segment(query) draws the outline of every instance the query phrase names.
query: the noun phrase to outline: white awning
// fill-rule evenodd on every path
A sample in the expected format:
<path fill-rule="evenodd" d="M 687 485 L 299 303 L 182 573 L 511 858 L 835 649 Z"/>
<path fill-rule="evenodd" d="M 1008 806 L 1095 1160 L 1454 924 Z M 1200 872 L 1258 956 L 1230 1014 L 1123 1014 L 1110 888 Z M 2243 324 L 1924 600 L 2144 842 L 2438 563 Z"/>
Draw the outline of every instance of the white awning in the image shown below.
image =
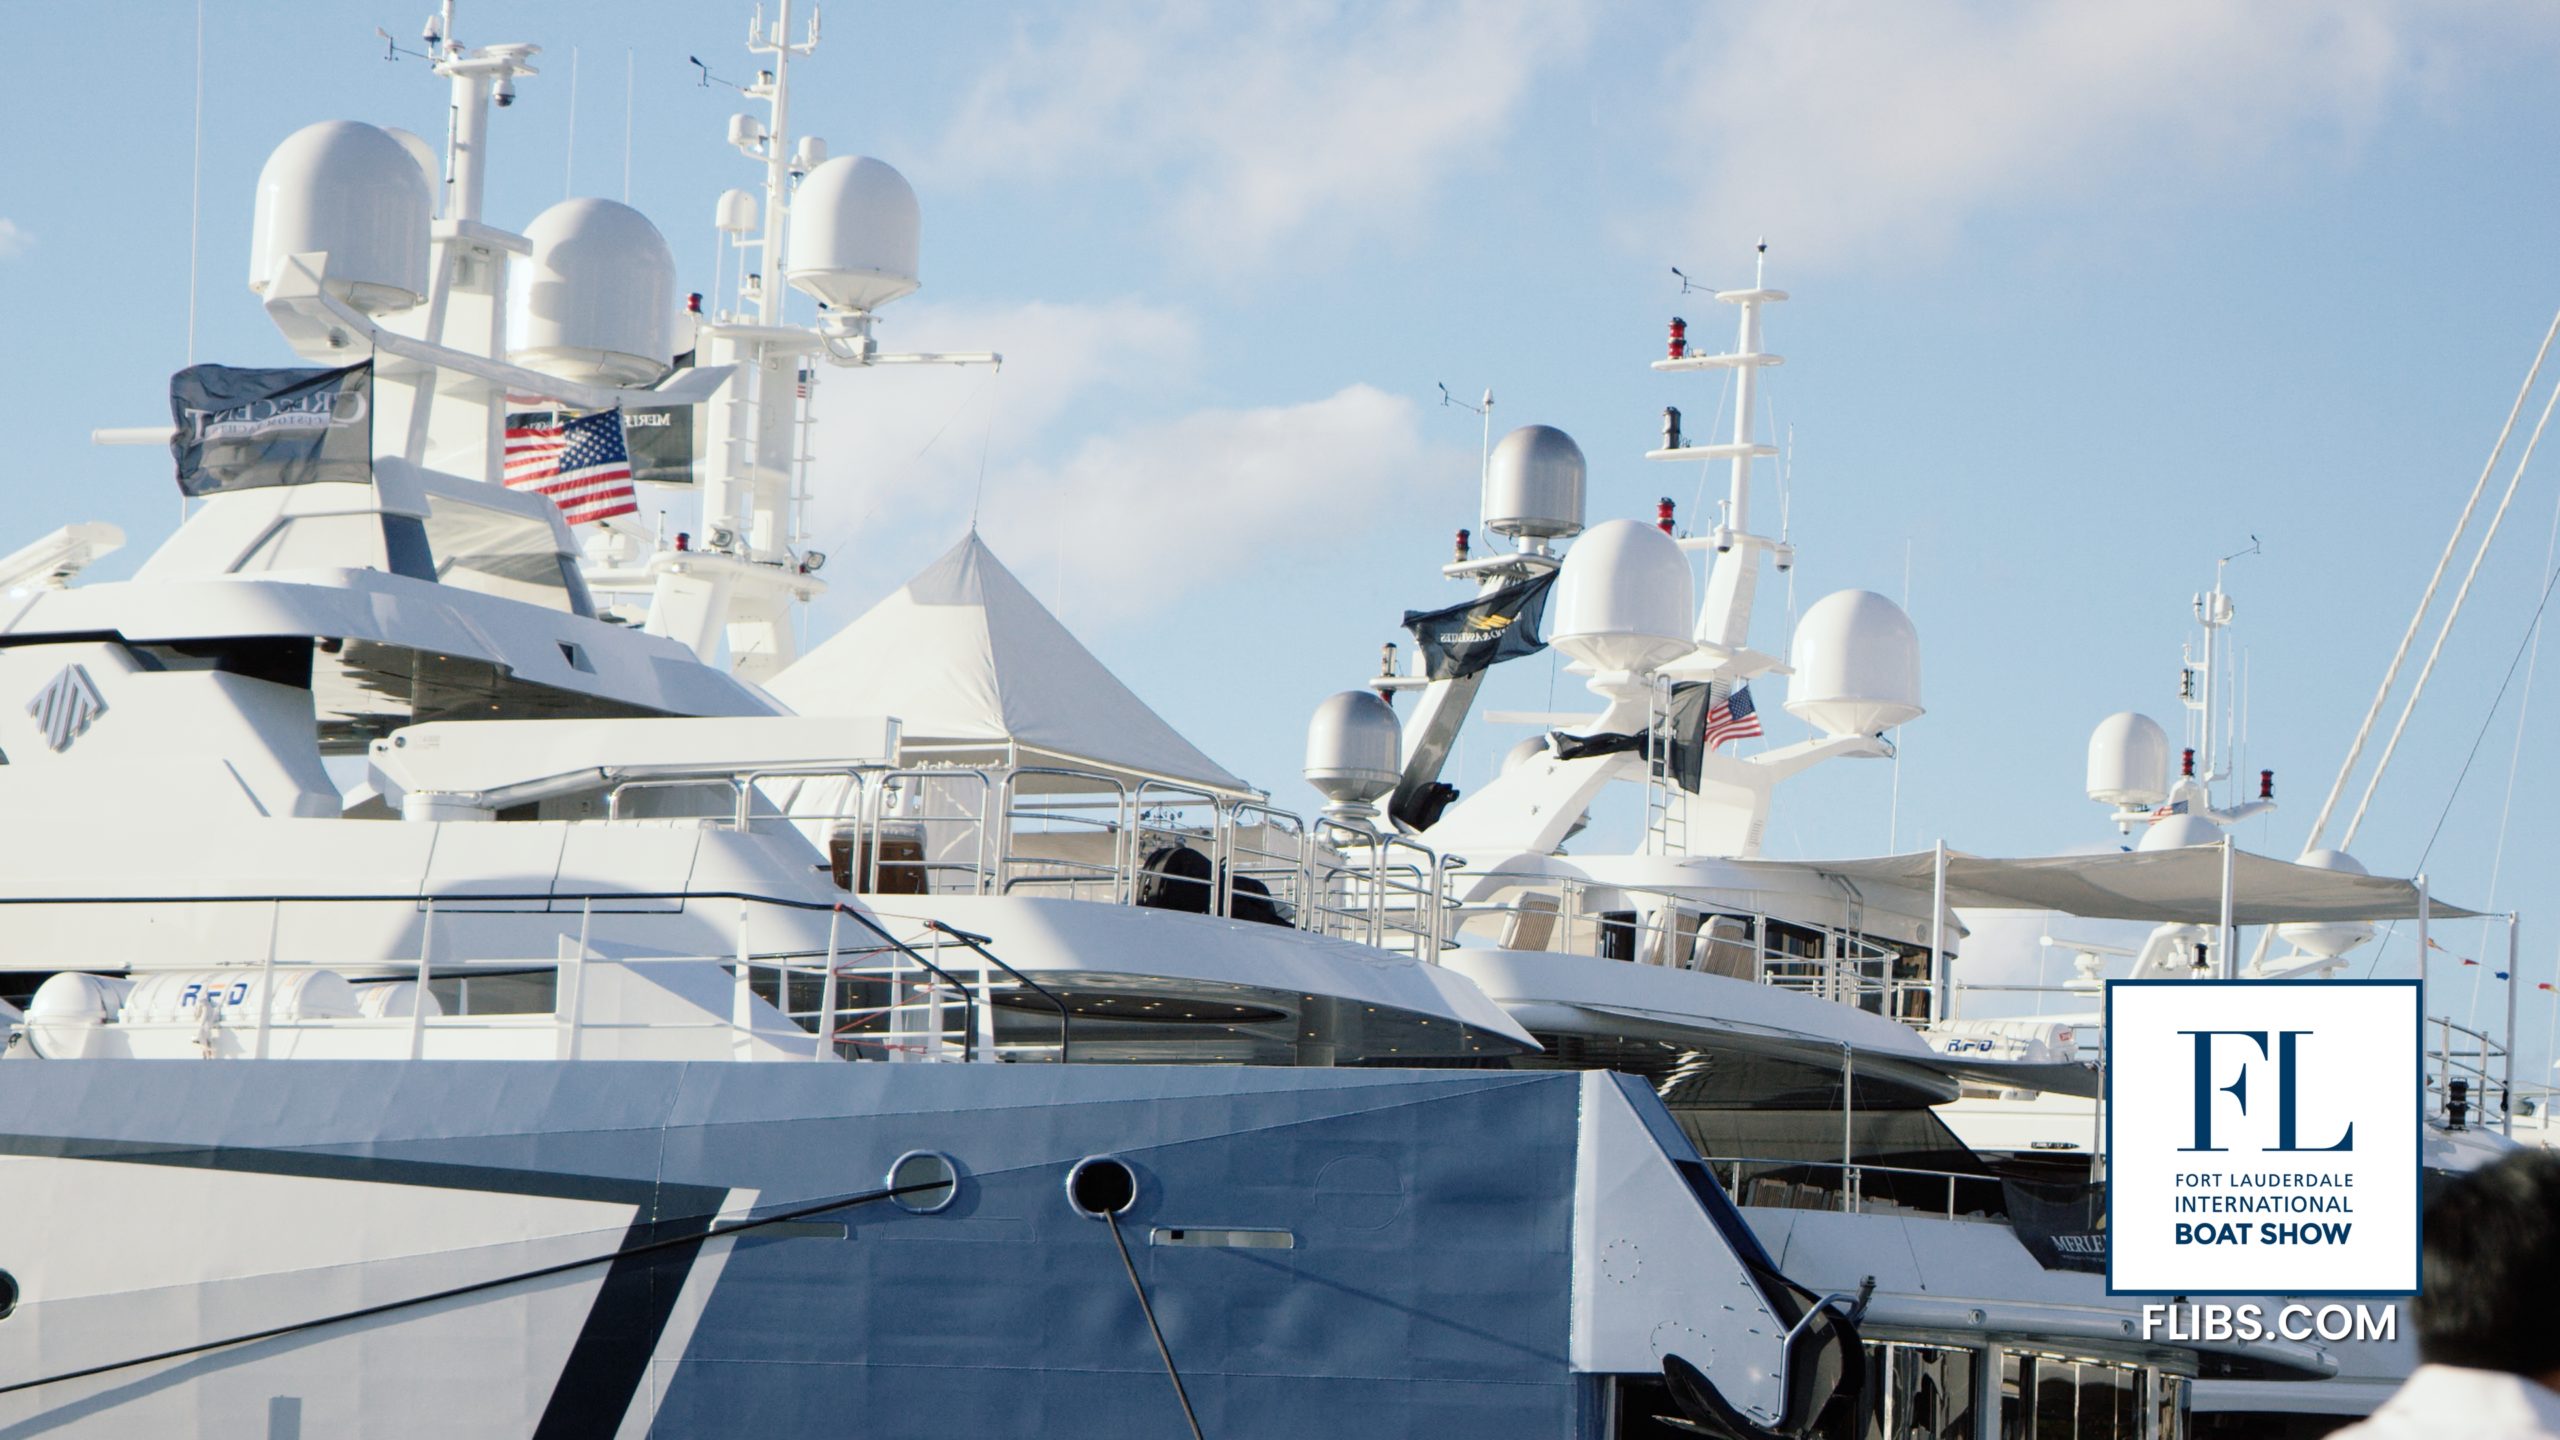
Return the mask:
<path fill-rule="evenodd" d="M 1957 908 L 2051 910 L 2085 918 L 2210 925 L 2222 922 L 2223 848 L 2210 845 L 2156 851 L 2002 859 L 1945 851 L 1947 902 Z M 2415 881 L 2327 870 L 2240 851 L 2232 855 L 2233 922 L 2238 925 L 2411 919 L 2419 914 L 2422 893 Z M 1811 869 L 1848 882 L 1887 883 L 1927 892 L 1935 883 L 1937 853 L 1923 851 L 1861 860 L 1805 862 L 1738 862 L 1747 865 L 1784 863 L 1789 870 Z M 2427 895 L 2427 914 L 2437 921 L 2473 917 L 2481 913 Z"/>
<path fill-rule="evenodd" d="M 1200 751 L 1135 695 L 1042 605 L 972 531 L 924 571 L 769 682 L 767 689 L 802 715 L 889 715 L 902 723 L 906 753 L 968 763 L 1088 766 L 1244 798 L 1259 793 Z"/>

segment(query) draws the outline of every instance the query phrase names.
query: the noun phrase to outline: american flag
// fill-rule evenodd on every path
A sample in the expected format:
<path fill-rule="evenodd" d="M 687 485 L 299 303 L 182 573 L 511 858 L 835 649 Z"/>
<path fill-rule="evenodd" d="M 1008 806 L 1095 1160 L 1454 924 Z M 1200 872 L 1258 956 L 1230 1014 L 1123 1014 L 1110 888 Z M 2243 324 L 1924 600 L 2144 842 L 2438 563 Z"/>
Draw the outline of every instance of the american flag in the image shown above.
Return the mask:
<path fill-rule="evenodd" d="M 506 431 L 504 481 L 509 488 L 536 492 L 552 498 L 571 525 L 589 523 L 637 512 L 638 506 L 620 409 L 572 418 L 556 411 L 510 414 Z"/>
<path fill-rule="evenodd" d="M 1733 691 L 1725 700 L 1717 702 L 1706 715 L 1703 734 L 1705 746 L 1710 752 L 1727 742 L 1762 736 L 1763 730 L 1746 685 Z"/>

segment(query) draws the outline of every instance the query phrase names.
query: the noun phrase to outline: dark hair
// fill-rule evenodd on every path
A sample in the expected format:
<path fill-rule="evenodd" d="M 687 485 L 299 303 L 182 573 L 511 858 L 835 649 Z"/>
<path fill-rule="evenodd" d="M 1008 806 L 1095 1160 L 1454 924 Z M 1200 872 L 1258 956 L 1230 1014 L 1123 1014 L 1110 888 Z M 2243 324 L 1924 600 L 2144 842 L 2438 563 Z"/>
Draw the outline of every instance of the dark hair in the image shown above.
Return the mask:
<path fill-rule="evenodd" d="M 2528 1149 L 2457 1179 L 2424 1212 L 2422 1290 L 2414 1306 L 2420 1356 L 2426 1362 L 2536 1376 L 2560 1371 L 2560 1331 L 2549 1324 L 2548 1306 L 2560 1289 L 2560 1155 Z"/>

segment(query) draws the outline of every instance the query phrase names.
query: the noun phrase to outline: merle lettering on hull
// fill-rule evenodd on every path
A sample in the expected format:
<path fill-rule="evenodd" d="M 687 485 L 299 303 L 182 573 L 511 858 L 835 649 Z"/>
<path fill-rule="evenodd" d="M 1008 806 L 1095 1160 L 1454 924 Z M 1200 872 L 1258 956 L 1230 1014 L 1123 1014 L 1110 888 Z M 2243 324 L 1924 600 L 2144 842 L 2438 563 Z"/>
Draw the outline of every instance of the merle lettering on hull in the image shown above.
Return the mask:
<path fill-rule="evenodd" d="M 372 478 L 372 365 L 368 363 L 338 369 L 233 367 L 209 364 L 184 369 L 171 377 L 172 449 L 179 488 L 190 497 L 251 488 L 329 482 L 369 483 Z"/>

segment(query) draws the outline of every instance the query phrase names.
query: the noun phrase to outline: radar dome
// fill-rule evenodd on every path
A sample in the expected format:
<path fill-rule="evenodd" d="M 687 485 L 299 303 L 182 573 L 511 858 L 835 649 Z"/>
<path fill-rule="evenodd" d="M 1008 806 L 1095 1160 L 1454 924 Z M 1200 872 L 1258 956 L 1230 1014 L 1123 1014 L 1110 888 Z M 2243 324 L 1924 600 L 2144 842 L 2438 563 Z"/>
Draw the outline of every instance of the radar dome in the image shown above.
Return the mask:
<path fill-rule="evenodd" d="M 1806 610 L 1792 637 L 1789 661 L 1792 670 L 1784 709 L 1831 737 L 1875 735 L 1923 715 L 1917 633 L 1909 618 L 1893 601 L 1871 591 L 1835 591 Z"/>
<path fill-rule="evenodd" d="M 903 176 L 887 163 L 870 157 L 838 156 L 810 169 L 792 198 L 788 227 L 788 283 L 836 309 L 871 311 L 917 290 L 920 217 L 915 194 Z"/>
<path fill-rule="evenodd" d="M 1582 535 L 1565 556 L 1554 591 L 1555 621 L 1550 639 L 1557 648 L 1600 672 L 1643 672 L 1691 652 L 1692 579 L 1688 560 L 1669 534 L 1631 518 L 1605 521 Z"/>
<path fill-rule="evenodd" d="M 328 253 L 327 289 L 367 314 L 393 313 L 418 305 L 428 288 L 432 193 L 425 174 L 408 149 L 388 131 L 360 122 L 332 121 L 310 125 L 289 136 L 270 154 L 259 174 L 254 201 L 250 288 L 261 295 L 290 255 L 317 251 Z"/>
<path fill-rule="evenodd" d="M 611 385 L 652 383 L 667 371 L 672 356 L 676 269 L 671 251 L 658 229 L 637 210 L 610 200 L 575 197 L 546 208 L 525 230 L 532 247 L 530 260 L 513 287 L 510 361 L 574 380 Z"/>
<path fill-rule="evenodd" d="M 1365 805 L 1394 790 L 1401 773 L 1401 723 L 1390 705 L 1374 692 L 1353 689 L 1330 696 L 1317 707 L 1309 724 L 1304 772 L 1305 779 L 1333 804 Z"/>
<path fill-rule="evenodd" d="M 2141 853 L 2220 844 L 2226 835 L 2222 828 L 2206 817 L 2192 814 L 2174 814 L 2151 823 L 2134 848 Z"/>
<path fill-rule="evenodd" d="M 399 127 L 385 127 L 385 131 L 407 151 L 427 178 L 431 200 L 431 211 L 435 204 L 434 198 L 440 190 L 443 182 L 441 162 L 433 146 L 427 140 L 413 132 Z"/>
<path fill-rule="evenodd" d="M 1500 535 L 1537 539 L 1568 537 L 1582 532 L 1587 469 L 1584 453 L 1566 432 L 1546 425 L 1529 425 L 1509 431 L 1492 451 L 1483 484 L 1482 513 L 1484 527 Z"/>
<path fill-rule="evenodd" d="M 2145 715 L 2129 711 L 2107 716 L 2093 731 L 2088 747 L 2086 792 L 2093 801 L 2119 807 L 2152 807 L 2168 795 L 2169 740 L 2161 726 Z"/>
<path fill-rule="evenodd" d="M 2323 959 L 2335 959 L 2368 942 L 2374 934 L 2374 926 L 2364 922 L 2288 923 L 2277 927 L 2277 934 L 2301 953 Z M 2295 863 L 2310 868 L 2355 875 L 2367 875 L 2366 867 L 2346 851 L 2326 848 L 2306 852 Z"/>

